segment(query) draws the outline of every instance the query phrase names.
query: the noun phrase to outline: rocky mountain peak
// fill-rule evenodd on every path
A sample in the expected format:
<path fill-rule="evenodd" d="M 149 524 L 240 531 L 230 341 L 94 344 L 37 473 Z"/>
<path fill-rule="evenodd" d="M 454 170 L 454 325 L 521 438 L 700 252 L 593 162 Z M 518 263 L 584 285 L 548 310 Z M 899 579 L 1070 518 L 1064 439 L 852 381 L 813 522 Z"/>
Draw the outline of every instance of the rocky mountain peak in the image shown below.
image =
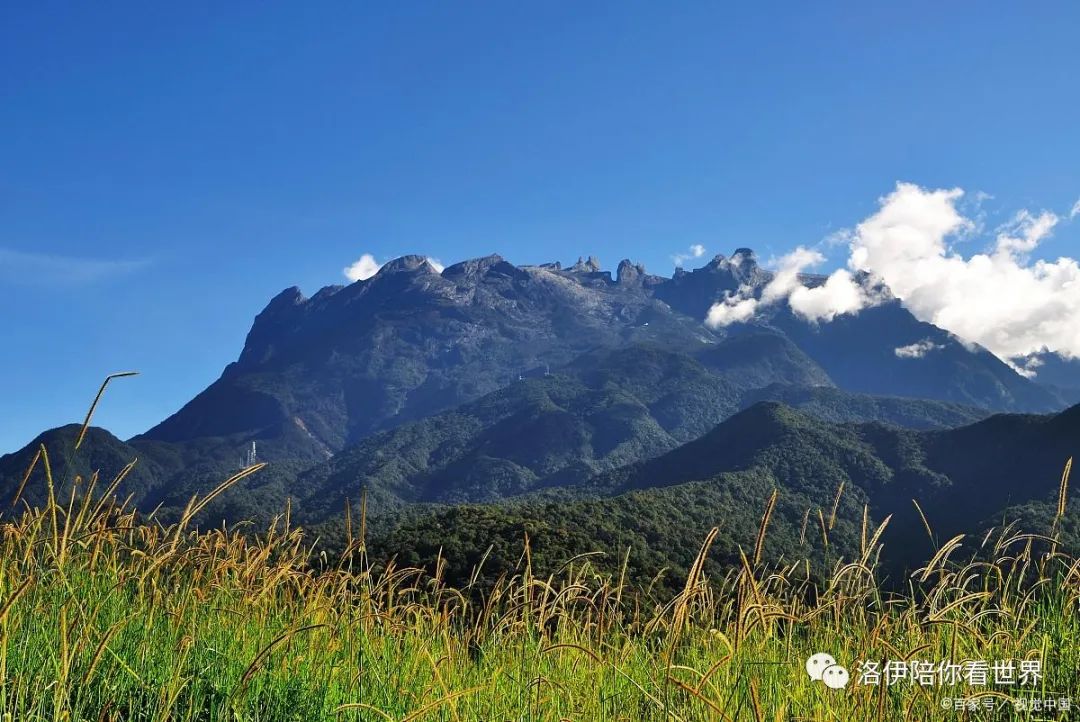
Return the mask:
<path fill-rule="evenodd" d="M 333 284 L 322 288 L 310 298 L 310 302 L 317 304 L 324 301 L 345 288 L 345 286 L 337 284 Z"/>
<path fill-rule="evenodd" d="M 737 248 L 732 257 L 732 262 L 740 265 L 747 264 L 757 265 L 757 259 L 756 254 L 751 248 Z"/>
<path fill-rule="evenodd" d="M 476 282 L 485 277 L 502 276 L 516 278 L 523 278 L 528 275 L 496 254 L 486 256 L 460 262 L 447 267 L 443 272 L 443 278 L 454 282 L 460 285 L 464 282 Z"/>
<path fill-rule="evenodd" d="M 375 278 L 401 272 L 425 272 L 437 274 L 435 268 L 430 264 L 425 256 L 417 255 L 405 255 L 390 261 L 383 265 L 375 275 Z"/>
<path fill-rule="evenodd" d="M 718 270 L 733 273 L 737 272 L 748 275 L 759 268 L 756 253 L 750 248 L 737 248 L 729 258 L 723 254 L 718 254 L 703 268 L 714 271 Z"/>
<path fill-rule="evenodd" d="M 758 266 L 754 251 L 747 248 L 738 248 L 730 258 L 720 253 L 702 267 L 689 272 L 678 267 L 670 281 L 657 288 L 656 295 L 677 310 L 693 317 L 703 319 L 711 305 L 744 286 L 762 287 L 770 280 L 772 274 Z"/>
<path fill-rule="evenodd" d="M 259 328 L 275 327 L 283 323 L 287 323 L 302 312 L 302 308 L 307 304 L 308 300 L 297 286 L 292 286 L 282 291 L 272 298 L 260 313 L 256 316 L 254 324 L 253 331 Z"/>
<path fill-rule="evenodd" d="M 594 256 L 590 255 L 586 261 L 583 257 L 579 257 L 577 261 L 569 270 L 572 272 L 588 272 L 592 273 L 599 272 L 601 268 L 599 260 Z"/>
<path fill-rule="evenodd" d="M 617 271 L 617 282 L 620 284 L 636 284 L 642 282 L 646 273 L 645 267 L 641 264 L 636 264 L 627 259 L 623 259 L 618 266 Z"/>
<path fill-rule="evenodd" d="M 289 309 L 301 305 L 307 300 L 299 287 L 293 286 L 285 289 L 271 299 L 265 308 L 264 313 L 282 309 Z"/>

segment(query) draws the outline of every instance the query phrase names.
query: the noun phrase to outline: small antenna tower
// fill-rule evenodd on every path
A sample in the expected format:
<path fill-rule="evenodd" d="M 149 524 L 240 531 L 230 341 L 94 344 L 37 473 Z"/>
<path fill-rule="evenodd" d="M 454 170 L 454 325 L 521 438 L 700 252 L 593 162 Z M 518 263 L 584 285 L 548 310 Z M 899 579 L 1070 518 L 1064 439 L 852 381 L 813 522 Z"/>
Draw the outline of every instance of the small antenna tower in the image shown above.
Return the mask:
<path fill-rule="evenodd" d="M 246 466 L 250 467 L 256 464 L 257 460 L 256 442 L 252 441 L 249 449 L 246 455 Z"/>

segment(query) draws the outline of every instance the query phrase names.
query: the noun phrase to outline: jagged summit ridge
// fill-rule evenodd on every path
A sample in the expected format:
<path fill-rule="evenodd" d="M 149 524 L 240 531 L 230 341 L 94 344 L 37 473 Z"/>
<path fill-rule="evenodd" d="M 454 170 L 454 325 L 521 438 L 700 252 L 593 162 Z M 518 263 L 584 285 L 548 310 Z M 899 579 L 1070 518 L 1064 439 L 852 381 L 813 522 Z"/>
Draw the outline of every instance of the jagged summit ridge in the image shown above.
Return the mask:
<path fill-rule="evenodd" d="M 422 255 L 403 256 L 384 265 L 376 275 L 337 290 L 329 288 L 308 299 L 295 287 L 278 294 L 256 318 L 239 357 L 209 389 L 146 435 L 150 438 L 183 439 L 208 427 L 225 436 L 223 424 L 205 422 L 219 415 L 216 405 L 241 401 L 261 411 L 229 415 L 236 434 L 262 433 L 270 426 L 297 419 L 319 445 L 335 450 L 374 432 L 468 401 L 502 386 L 532 368 L 563 365 L 591 349 L 651 341 L 695 350 L 721 338 L 695 319 L 678 314 L 656 297 L 652 290 L 666 279 L 645 275 L 643 266 L 626 261 L 616 281 L 592 256 L 569 268 L 513 265 L 496 253 L 451 264 L 440 275 Z"/>
<path fill-rule="evenodd" d="M 770 314 L 737 328 L 713 330 L 702 323 L 712 304 L 747 286 L 762 288 L 773 277 L 744 246 L 729 256 L 719 255 L 693 271 L 677 270 L 671 278 L 647 274 L 645 265 L 623 258 L 612 277 L 595 256 L 582 257 L 568 269 L 556 263 L 518 267 L 497 254 L 457 262 L 438 272 L 423 255 L 402 256 L 384 265 L 374 277 L 343 287 L 327 287 L 308 299 L 296 286 L 278 293 L 256 317 L 237 362 L 228 365 L 221 378 L 172 417 L 147 433 L 150 438 L 186 439 L 204 435 L 269 434 L 268 429 L 301 424 L 319 447 L 335 450 L 378 431 L 475 399 L 537 368 L 558 367 L 597 347 L 616 348 L 647 341 L 692 354 L 743 334 L 765 330 L 780 336 L 842 389 L 863 393 L 931 398 L 1002 410 L 1044 411 L 1062 408 L 1051 393 L 1022 378 L 991 355 L 937 340 L 945 332 L 918 321 L 897 302 L 814 327 L 776 305 Z M 898 358 L 894 349 L 929 338 L 942 349 L 917 362 Z M 778 350 L 779 357 L 755 359 L 747 377 L 767 378 L 790 353 Z"/>
<path fill-rule="evenodd" d="M 464 260 L 448 266 L 440 273 L 426 256 L 415 254 L 402 255 L 383 264 L 372 277 L 354 282 L 351 286 L 328 284 L 308 299 L 297 286 L 288 287 L 272 298 L 262 312 L 299 308 L 309 303 L 324 302 L 329 298 L 346 290 L 356 294 L 382 280 L 397 276 L 439 276 L 458 285 L 465 283 L 479 283 L 499 277 L 523 280 L 528 279 L 530 270 L 542 270 L 570 277 L 581 275 L 593 280 L 605 274 L 600 261 L 596 255 L 579 256 L 575 263 L 567 267 L 558 261 L 534 265 L 516 266 L 497 253 Z M 720 253 L 703 266 L 688 272 L 681 267 L 676 269 L 672 278 L 647 273 L 645 265 L 627 258 L 621 259 L 611 283 L 657 285 L 689 274 L 708 272 L 721 275 L 728 274 L 744 283 L 765 283 L 771 276 L 758 266 L 754 250 L 740 247 L 730 258 Z"/>

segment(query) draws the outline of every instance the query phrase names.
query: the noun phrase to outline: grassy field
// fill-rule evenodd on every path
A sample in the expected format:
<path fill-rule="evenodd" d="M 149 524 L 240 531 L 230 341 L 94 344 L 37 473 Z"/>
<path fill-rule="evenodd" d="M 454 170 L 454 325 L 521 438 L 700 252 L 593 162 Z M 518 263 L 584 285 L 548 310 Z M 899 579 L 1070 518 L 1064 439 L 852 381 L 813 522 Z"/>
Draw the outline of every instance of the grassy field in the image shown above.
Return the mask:
<path fill-rule="evenodd" d="M 1052 541 L 1005 527 L 977 540 L 951 540 L 913 577 L 904 593 L 883 592 L 875 576 L 879 531 L 864 523 L 862 558 L 838 563 L 827 581 L 813 582 L 806 563 L 779 564 L 760 558 L 772 505 L 763 512 L 757 544 L 747 550 L 742 565 L 721 578 L 706 578 L 700 569 L 712 539 L 706 538 L 681 594 L 670 600 L 594 572 L 587 557 L 568 561 L 555 575 L 533 576 L 527 540 L 523 539 L 521 563 L 492 586 L 452 589 L 424 570 L 368 567 L 361 519 L 341 560 L 310 554 L 309 540 L 290 524 L 288 510 L 266 531 L 190 530 L 186 521 L 256 466 L 192 502 L 180 523 L 163 527 L 112 498 L 116 483 L 91 478 L 64 485 L 47 474 L 51 501 L 40 509 L 13 504 L 0 523 L 0 718 L 7 720 L 667 720 L 817 720 L 1072 719 L 1073 711 L 1017 711 L 1025 700 L 1080 698 L 1080 563 L 1057 553 Z M 859 661 L 946 662 L 1010 660 L 1041 663 L 1041 677 L 1025 685 L 911 684 L 860 684 Z M 807 678 L 803 661 L 824 651 L 850 669 L 851 683 L 838 691 Z M 953 701 L 970 699 L 976 711 L 955 711 Z M 49 471 L 45 449 L 34 463 Z M 1064 513 L 1067 483 L 1064 479 L 1059 512 Z M 57 499 L 53 488 L 71 489 Z"/>

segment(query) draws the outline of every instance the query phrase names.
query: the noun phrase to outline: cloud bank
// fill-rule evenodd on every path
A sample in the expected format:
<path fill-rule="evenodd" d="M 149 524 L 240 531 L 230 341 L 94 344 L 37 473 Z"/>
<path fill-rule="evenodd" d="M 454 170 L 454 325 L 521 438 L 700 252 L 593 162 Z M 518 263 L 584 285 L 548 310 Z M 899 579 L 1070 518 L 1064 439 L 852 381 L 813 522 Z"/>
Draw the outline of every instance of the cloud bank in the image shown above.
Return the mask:
<path fill-rule="evenodd" d="M 808 288 L 797 275 L 825 261 L 819 252 L 800 248 L 780 260 L 777 275 L 756 298 L 752 289 L 744 289 L 712 307 L 706 321 L 715 327 L 750 319 L 760 307 L 786 300 L 795 312 L 810 321 L 828 321 L 840 314 L 853 314 L 884 300 L 882 284 L 918 318 L 948 330 L 966 342 L 980 344 L 1006 360 L 1045 349 L 1075 357 L 1080 355 L 1080 267 L 1075 259 L 1033 260 L 1029 257 L 1062 221 L 1080 213 L 1076 205 L 1064 219 L 1051 211 L 1020 211 L 993 232 L 994 238 L 981 249 L 964 256 L 957 244 L 973 245 L 979 224 L 963 215 L 957 206 L 964 193 L 960 188 L 928 190 L 909 183 L 898 183 L 894 191 L 879 200 L 880 208 L 845 235 L 849 252 L 846 267 L 831 274 L 823 284 Z"/>

